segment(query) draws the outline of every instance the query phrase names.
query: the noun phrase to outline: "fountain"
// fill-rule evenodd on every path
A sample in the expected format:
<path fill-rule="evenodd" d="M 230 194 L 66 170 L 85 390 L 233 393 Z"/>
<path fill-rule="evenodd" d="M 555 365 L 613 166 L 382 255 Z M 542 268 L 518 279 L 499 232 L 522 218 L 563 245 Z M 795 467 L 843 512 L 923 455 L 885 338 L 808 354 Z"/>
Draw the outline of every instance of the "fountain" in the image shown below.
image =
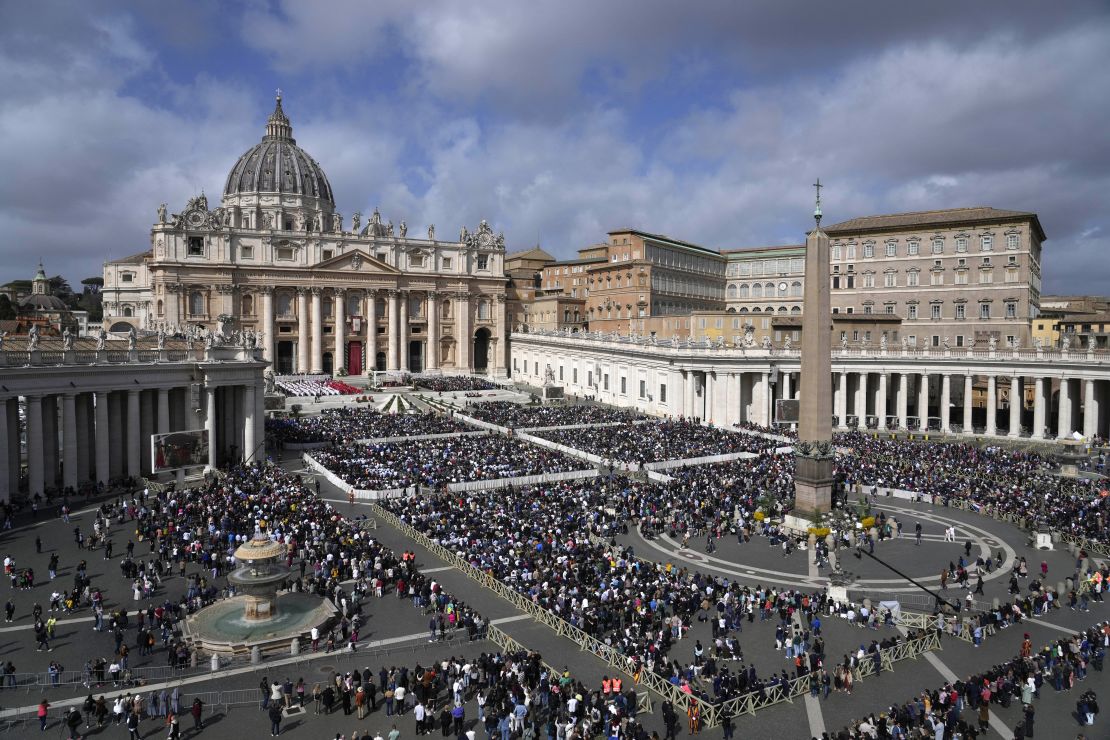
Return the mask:
<path fill-rule="evenodd" d="M 286 554 L 286 545 L 270 539 L 264 531 L 260 531 L 235 551 L 234 556 L 241 565 L 228 575 L 229 584 L 235 587 L 236 596 L 220 601 L 197 612 L 186 619 L 183 630 L 187 643 L 210 653 L 227 654 L 247 653 L 257 647 L 260 652 L 276 648 L 289 649 L 292 641 L 308 634 L 314 626 L 324 631 L 336 618 L 339 612 L 331 602 L 316 595 L 302 592 L 277 592 L 290 573 L 282 560 Z"/>

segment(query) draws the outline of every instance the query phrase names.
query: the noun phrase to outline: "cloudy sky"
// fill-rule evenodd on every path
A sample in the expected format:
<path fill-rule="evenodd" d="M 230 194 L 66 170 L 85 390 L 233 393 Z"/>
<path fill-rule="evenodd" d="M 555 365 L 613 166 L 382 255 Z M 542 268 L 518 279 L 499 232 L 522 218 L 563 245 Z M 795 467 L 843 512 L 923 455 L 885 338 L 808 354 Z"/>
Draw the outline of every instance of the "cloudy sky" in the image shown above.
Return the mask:
<path fill-rule="evenodd" d="M 0 280 L 31 277 L 36 259 L 75 282 L 100 272 L 103 261 L 144 250 L 159 202 L 177 211 L 196 192 L 217 196 L 235 159 L 259 139 L 279 86 L 298 142 L 326 168 L 342 213 L 374 209 L 420 233 L 430 221 L 446 235 L 484 219 L 505 232 L 510 250 L 539 244 L 560 258 L 601 239 L 607 230 L 630 225 L 718 248 L 800 242 L 809 223 L 815 177 L 823 181 L 827 222 L 876 213 L 977 205 L 1036 211 L 1049 236 L 1045 260 L 1046 292 L 1106 292 L 1110 269 L 1110 6 L 1100 1 L 948 3 L 618 0 L 502 1 L 402 0 L 130 2 L 8 2 L 0 6 Z"/>

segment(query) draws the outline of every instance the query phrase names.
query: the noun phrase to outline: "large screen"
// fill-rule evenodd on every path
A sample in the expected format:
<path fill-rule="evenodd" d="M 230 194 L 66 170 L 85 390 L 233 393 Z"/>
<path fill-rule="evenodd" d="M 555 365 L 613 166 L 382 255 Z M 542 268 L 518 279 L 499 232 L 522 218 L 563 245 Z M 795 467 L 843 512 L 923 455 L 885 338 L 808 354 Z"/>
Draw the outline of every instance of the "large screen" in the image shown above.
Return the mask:
<path fill-rule="evenodd" d="M 151 439 L 152 453 L 151 457 L 153 473 L 167 472 L 185 468 L 207 465 L 209 455 L 208 432 L 205 428 L 160 434 L 152 434 Z"/>

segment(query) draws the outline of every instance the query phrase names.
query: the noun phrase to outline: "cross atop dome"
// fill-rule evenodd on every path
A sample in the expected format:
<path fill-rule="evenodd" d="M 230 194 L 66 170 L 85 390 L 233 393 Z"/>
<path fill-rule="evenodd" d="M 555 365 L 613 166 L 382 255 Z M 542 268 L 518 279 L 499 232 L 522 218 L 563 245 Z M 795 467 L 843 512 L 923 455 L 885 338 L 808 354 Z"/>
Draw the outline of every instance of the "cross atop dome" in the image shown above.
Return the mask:
<path fill-rule="evenodd" d="M 266 138 L 287 140 L 292 142 L 296 141 L 292 138 L 292 129 L 290 121 L 284 112 L 282 106 L 282 92 L 279 87 L 276 92 L 276 98 L 275 107 L 267 122 L 266 131 Z"/>

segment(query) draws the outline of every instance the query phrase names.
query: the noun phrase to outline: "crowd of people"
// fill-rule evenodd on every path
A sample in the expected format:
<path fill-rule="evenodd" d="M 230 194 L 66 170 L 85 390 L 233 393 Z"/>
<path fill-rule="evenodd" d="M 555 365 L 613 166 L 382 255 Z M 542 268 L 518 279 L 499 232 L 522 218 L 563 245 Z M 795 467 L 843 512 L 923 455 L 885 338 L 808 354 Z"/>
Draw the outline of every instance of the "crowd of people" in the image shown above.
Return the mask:
<path fill-rule="evenodd" d="M 300 397 L 313 397 L 351 395 L 361 392 L 359 388 L 335 379 L 324 376 L 278 376 L 274 378 L 274 383 L 277 389 L 289 396 Z"/>
<path fill-rule="evenodd" d="M 345 407 L 336 409 L 325 409 L 317 416 L 266 420 L 266 434 L 278 444 L 290 442 L 297 443 L 332 442 L 341 445 L 348 444 L 356 440 L 452 433 L 474 430 L 470 427 L 448 416 L 431 413 L 395 414 L 382 413 L 372 408 Z"/>
<path fill-rule="evenodd" d="M 411 376 L 411 382 L 414 387 L 423 389 L 438 393 L 461 391 L 480 391 L 493 390 L 499 388 L 497 384 L 477 376 L 463 375 L 446 375 L 432 376 Z"/>
<path fill-rule="evenodd" d="M 378 490 L 405 488 L 417 485 L 438 488 L 451 483 L 528 476 L 585 469 L 588 464 L 563 454 L 500 435 L 490 435 L 418 440 L 390 443 L 337 445 L 314 451 L 312 457 L 355 489 Z"/>
<path fill-rule="evenodd" d="M 643 464 L 665 460 L 694 458 L 762 449 L 765 445 L 762 439 L 751 435 L 739 434 L 709 426 L 703 426 L 698 421 L 684 419 L 652 420 L 648 423 L 592 428 L 587 435 L 576 429 L 539 430 L 535 436 L 597 455 L 605 459 Z"/>
<path fill-rule="evenodd" d="M 1079 687 L 1092 671 L 1102 673 L 1106 651 L 1110 644 L 1110 624 L 1104 623 L 1048 644 L 1034 652 L 1027 633 L 1019 655 L 987 670 L 924 692 L 902 703 L 892 705 L 877 716 L 873 713 L 826 738 L 838 740 L 869 740 L 879 738 L 933 737 L 938 738 L 974 738 L 987 736 L 992 707 L 1009 707 L 1015 700 L 1021 704 L 1021 718 L 1013 729 L 1013 738 L 1034 737 L 1036 711 L 1034 702 L 1049 688 L 1057 692 L 1079 690 L 1075 716 L 1080 726 L 1093 725 L 1100 711 L 1096 692 Z"/>
<path fill-rule="evenodd" d="M 505 427 L 516 428 L 546 427 L 568 425 L 612 423 L 626 423 L 644 417 L 637 412 L 595 404 L 581 403 L 555 406 L 525 405 L 509 401 L 488 401 L 471 405 L 467 410 L 467 414 L 479 420 Z"/>

